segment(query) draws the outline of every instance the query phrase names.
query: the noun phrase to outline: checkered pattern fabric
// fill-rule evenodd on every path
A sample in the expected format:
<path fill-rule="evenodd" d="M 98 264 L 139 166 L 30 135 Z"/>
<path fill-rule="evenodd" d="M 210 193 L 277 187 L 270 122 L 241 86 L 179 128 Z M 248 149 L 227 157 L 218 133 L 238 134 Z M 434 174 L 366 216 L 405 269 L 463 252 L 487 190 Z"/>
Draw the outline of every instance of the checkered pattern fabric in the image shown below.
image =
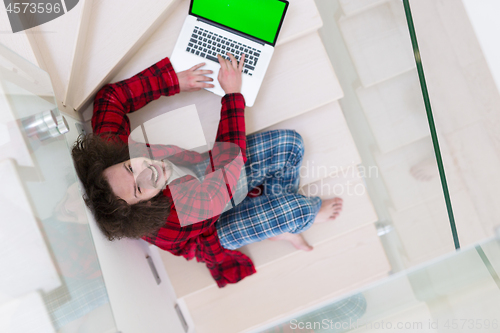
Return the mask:
<path fill-rule="evenodd" d="M 130 132 L 130 122 L 126 114 L 139 110 L 150 102 L 164 96 L 168 96 L 176 94 L 180 92 L 179 82 L 176 74 L 168 58 L 166 58 L 128 79 L 111 84 L 107 84 L 98 92 L 94 101 L 94 107 L 92 121 L 92 126 L 94 134 L 107 135 L 119 138 L 122 142 L 127 143 Z"/>
<path fill-rule="evenodd" d="M 77 279 L 63 276 L 64 287 L 58 288 L 48 294 L 44 294 L 43 298 L 55 329 L 59 330 L 74 321 L 90 313 L 105 304 L 109 304 L 108 296 L 103 278 L 99 277 L 92 279 Z"/>
<path fill-rule="evenodd" d="M 222 214 L 216 225 L 218 235 L 223 247 L 227 249 L 233 249 L 287 232 L 292 233 L 300 233 L 306 230 L 312 225 L 321 205 L 321 199 L 317 197 L 305 197 L 297 193 L 299 186 L 299 169 L 302 161 L 304 150 L 303 140 L 297 132 L 290 130 L 276 130 L 247 136 L 247 150 L 246 175 L 249 190 L 263 184 L 263 194 L 257 197 L 247 197 L 234 208 Z"/>

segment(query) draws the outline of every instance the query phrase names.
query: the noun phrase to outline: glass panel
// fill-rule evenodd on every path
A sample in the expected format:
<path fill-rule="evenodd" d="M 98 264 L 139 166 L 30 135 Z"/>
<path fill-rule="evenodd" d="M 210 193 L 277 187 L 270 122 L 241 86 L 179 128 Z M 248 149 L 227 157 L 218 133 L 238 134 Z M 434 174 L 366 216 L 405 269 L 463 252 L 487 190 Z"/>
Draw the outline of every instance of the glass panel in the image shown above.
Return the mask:
<path fill-rule="evenodd" d="M 316 0 L 325 23 L 322 35 L 346 96 L 341 102 L 345 115 L 366 165 L 377 165 L 382 179 L 368 177 L 365 181 L 380 218 L 379 232 L 395 269 L 406 269 L 384 281 L 337 300 L 327 302 L 289 317 L 279 325 L 266 327 L 262 332 L 376 332 L 388 330 L 419 332 L 498 332 L 500 323 L 500 247 L 497 200 L 500 196 L 500 186 L 497 132 L 499 122 L 500 96 L 494 77 L 498 77 L 498 57 L 489 57 L 498 50 L 484 41 L 496 42 L 497 19 L 494 14 L 499 5 L 495 2 L 411 0 L 396 1 L 388 0 Z M 455 222 L 462 251 L 454 252 L 452 232 Z M 418 68 L 405 68 L 414 55 Z M 412 36 L 414 54 L 407 54 Z M 447 205 L 445 199 L 451 198 L 452 211 Z M 442 157 L 442 163 L 440 175 L 437 169 Z M 496 233 L 497 237 L 484 241 Z M 401 211 L 405 202 L 409 206 Z M 438 260 L 434 258 L 448 252 Z"/>
<path fill-rule="evenodd" d="M 362 172 L 368 193 L 378 215 L 377 227 L 394 273 L 454 251 L 455 247 L 432 138 L 409 33 L 402 0 L 367 1 L 363 0 L 316 0 L 324 24 L 320 34 L 344 93 L 340 105 L 362 160 L 358 168 L 371 172 Z M 446 172 L 454 177 L 457 166 L 445 159 Z"/>
<path fill-rule="evenodd" d="M 91 236 L 82 198 L 79 194 L 78 184 L 67 142 L 64 135 L 59 135 L 57 128 L 50 128 L 52 119 L 49 112 L 42 119 L 39 115 L 50 110 L 55 117 L 60 116 L 56 103 L 48 74 L 3 46 L 0 45 L 0 118 L 1 133 L 0 142 L 0 161 L 14 166 L 12 173 L 19 175 L 20 182 L 17 187 L 8 189 L 14 193 L 25 193 L 34 222 L 31 229 L 21 230 L 21 233 L 40 235 L 40 249 L 47 252 L 48 266 L 51 260 L 57 274 L 53 278 L 53 284 L 39 291 L 41 295 L 55 331 L 60 332 L 109 332 L 116 331 L 115 325 L 100 267 Z M 34 245 L 31 238 L 20 235 L 11 235 L 5 237 L 17 237 L 26 243 L 21 246 L 28 249 Z M 2 231 L 11 230 L 6 223 L 20 223 L 24 221 L 17 220 L 3 220 L 0 224 Z M 3 270 L 13 279 L 20 273 L 12 267 Z M 2 201 L 16 206 L 17 197 L 3 197 Z M 4 247 L 0 252 L 4 257 L 12 250 Z M 29 266 L 35 258 L 20 258 Z M 0 296 L 9 295 L 16 293 L 2 289 Z M 12 301 L 12 297 L 0 297 L 0 302 Z M 16 162 L 4 162 L 7 157 Z"/>
<path fill-rule="evenodd" d="M 498 171 L 500 167 L 498 132 L 500 134 L 500 94 L 494 76 L 499 63 L 497 54 L 490 60 L 491 49 L 498 50 L 496 36 L 492 37 L 498 29 L 498 19 L 494 14 L 498 7 L 498 1 L 457 1 L 449 0 L 437 2 L 433 1 L 416 1 L 409 1 L 427 84 L 427 88 L 443 155 L 454 213 L 461 245 L 465 246 L 492 236 L 495 228 L 499 225 L 498 219 L 500 207 L 497 203 L 500 196 L 500 177 Z M 477 29 L 486 25 L 487 30 Z"/>
<path fill-rule="evenodd" d="M 289 318 L 277 326 L 266 328 L 261 332 L 354 332 L 359 333 L 378 332 L 387 330 L 417 332 L 498 332 L 500 325 L 500 280 L 498 276 L 500 269 L 500 243 L 498 239 L 492 239 L 482 244 L 469 247 L 430 264 L 417 267 L 407 272 L 397 274 L 382 282 L 343 298 Z"/>

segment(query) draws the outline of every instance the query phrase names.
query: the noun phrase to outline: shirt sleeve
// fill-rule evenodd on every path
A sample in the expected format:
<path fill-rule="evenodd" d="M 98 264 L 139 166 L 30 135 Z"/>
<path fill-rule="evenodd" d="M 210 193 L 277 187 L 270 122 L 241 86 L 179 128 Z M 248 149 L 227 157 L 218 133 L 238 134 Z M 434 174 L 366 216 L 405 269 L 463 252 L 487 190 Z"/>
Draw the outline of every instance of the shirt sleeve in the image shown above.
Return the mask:
<path fill-rule="evenodd" d="M 225 142 L 235 144 L 240 148 L 243 161 L 246 162 L 246 133 L 244 113 L 245 105 L 245 101 L 243 95 L 240 93 L 234 93 L 230 94 L 226 94 L 222 99 L 221 119 L 220 120 L 215 142 Z M 217 151 L 212 154 L 215 155 Z M 216 162 L 220 164 L 220 161 Z M 219 167 L 219 164 L 215 165 Z"/>
<path fill-rule="evenodd" d="M 94 134 L 107 135 L 118 138 L 126 144 L 130 133 L 130 124 L 127 114 L 135 111 L 143 107 L 152 101 L 164 96 L 169 96 L 180 92 L 179 83 L 178 78 L 168 58 L 166 58 L 132 77 L 126 80 L 104 86 L 97 94 L 94 103 L 94 108 L 92 120 L 92 126 Z"/>

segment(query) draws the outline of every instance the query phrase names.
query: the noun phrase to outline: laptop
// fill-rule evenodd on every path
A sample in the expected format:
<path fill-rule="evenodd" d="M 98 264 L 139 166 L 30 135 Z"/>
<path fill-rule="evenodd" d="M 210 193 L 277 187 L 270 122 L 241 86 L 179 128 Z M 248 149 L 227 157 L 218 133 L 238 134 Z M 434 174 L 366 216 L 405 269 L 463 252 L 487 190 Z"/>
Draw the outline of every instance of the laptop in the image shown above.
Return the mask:
<path fill-rule="evenodd" d="M 284 0 L 191 0 L 189 14 L 184 23 L 170 60 L 177 72 L 186 70 L 201 62 L 207 63 L 202 69 L 208 69 L 213 70 L 214 74 L 208 75 L 213 78 L 215 87 L 205 89 L 221 96 L 225 94 L 218 82 L 217 78 L 220 67 L 217 58 L 217 54 L 221 54 L 225 59 L 229 59 L 226 54 L 230 51 L 239 61 L 242 54 L 246 54 L 242 78 L 242 90 L 247 106 L 251 107 L 254 103 L 271 59 L 274 49 L 288 6 L 288 1 Z"/>

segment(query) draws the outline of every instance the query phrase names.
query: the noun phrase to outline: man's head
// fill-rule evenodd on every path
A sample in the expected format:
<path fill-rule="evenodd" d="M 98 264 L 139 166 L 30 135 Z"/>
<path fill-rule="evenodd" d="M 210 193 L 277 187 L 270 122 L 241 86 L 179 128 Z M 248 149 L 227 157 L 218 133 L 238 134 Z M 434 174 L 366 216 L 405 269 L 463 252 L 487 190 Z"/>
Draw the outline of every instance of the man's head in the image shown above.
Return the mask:
<path fill-rule="evenodd" d="M 157 161 L 142 157 L 138 157 L 126 161 L 122 163 L 118 163 L 109 167 L 104 170 L 104 176 L 107 180 L 114 194 L 118 197 L 124 200 L 131 205 L 136 204 L 142 201 L 148 201 L 157 195 L 164 187 L 171 173 L 170 164 L 163 161 Z"/>
<path fill-rule="evenodd" d="M 85 194 L 84 198 L 87 205 L 93 212 L 99 227 L 109 240 L 117 239 L 125 237 L 132 238 L 138 238 L 154 232 L 164 225 L 172 204 L 162 195 L 161 190 L 171 172 L 162 162 L 141 158 L 130 159 L 128 146 L 90 134 L 86 136 L 80 136 L 72 149 L 72 155 L 78 176 L 84 186 Z"/>

